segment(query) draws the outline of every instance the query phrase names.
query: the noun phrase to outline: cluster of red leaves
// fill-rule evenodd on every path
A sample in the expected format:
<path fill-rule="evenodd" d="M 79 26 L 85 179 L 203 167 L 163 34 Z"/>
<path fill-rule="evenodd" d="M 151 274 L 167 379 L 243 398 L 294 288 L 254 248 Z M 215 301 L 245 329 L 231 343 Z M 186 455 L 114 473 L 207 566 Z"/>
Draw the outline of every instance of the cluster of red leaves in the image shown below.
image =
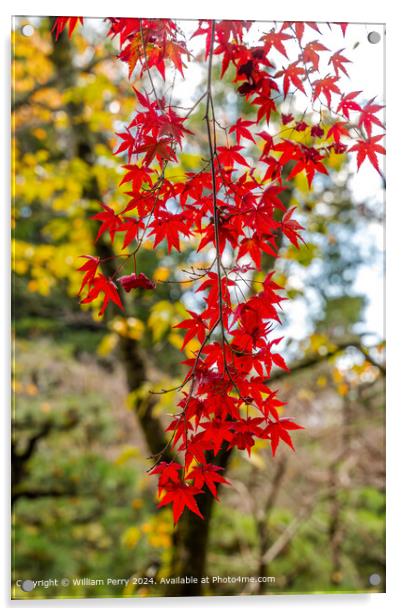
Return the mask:
<path fill-rule="evenodd" d="M 287 371 L 286 363 L 276 349 L 281 339 L 271 337 L 281 303 L 280 289 L 269 272 L 255 293 L 253 272 L 260 270 L 264 253 L 276 258 L 280 233 L 298 248 L 303 228 L 294 217 L 295 208 L 287 209 L 281 197 L 287 181 L 302 172 L 311 186 L 316 174 L 328 174 L 327 160 L 330 153 L 357 152 L 357 167 L 367 158 L 380 173 L 377 155 L 384 153 L 380 135 L 373 135 L 373 128 L 384 128 L 377 114 L 383 109 L 372 100 L 365 104 L 357 102 L 359 92 L 342 93 L 338 83 L 349 62 L 342 49 L 332 54 L 321 41 L 307 40 L 307 33 L 321 34 L 318 24 L 285 22 L 263 34 L 256 46 L 245 42 L 252 22 L 201 20 L 192 36 L 205 38 L 205 62 L 211 76 L 212 57 L 220 63 L 222 77 L 230 65 L 234 68 L 234 87 L 240 97 L 245 97 L 255 112 L 254 120 L 237 119 L 218 140 L 211 85 L 194 107 L 206 100 L 206 119 L 210 140 L 210 164 L 177 180 L 165 178 L 166 165 L 175 160 L 190 132 L 186 125 L 189 114 L 181 117 L 165 98 L 158 96 L 152 78 L 153 67 L 165 81 L 167 67 L 174 67 L 181 75 L 191 57 L 177 23 L 168 19 L 109 18 L 109 37 L 118 40 L 120 60 L 128 65 L 128 75 L 148 73 L 149 92 L 134 90 L 138 104 L 133 118 L 123 132 L 116 133 L 119 140 L 115 154 L 125 154 L 127 159 L 121 184 L 129 186 L 127 207 L 119 213 L 105 203 L 94 217 L 100 224 L 98 237 L 107 232 L 113 243 L 116 233 L 123 234 L 123 248 L 136 245 L 128 257 L 135 255 L 145 238 L 153 240 L 155 247 L 166 240 L 168 252 L 181 249 L 183 238 L 198 238 L 198 251 L 211 246 L 216 254 L 212 267 L 195 277 L 195 292 L 203 301 L 203 311 L 195 312 L 175 327 L 184 330 L 183 349 L 196 338 L 200 349 L 184 363 L 188 370 L 181 388 L 179 410 L 166 429 L 171 436 L 170 450 L 177 452 L 177 461 L 158 461 L 151 472 L 159 476 L 160 507 L 172 503 L 175 524 L 186 507 L 202 518 L 196 496 L 208 490 L 216 499 L 218 484 L 227 483 L 214 461 L 220 452 L 234 448 L 250 453 L 257 439 L 269 440 L 274 455 L 281 440 L 293 449 L 290 432 L 302 427 L 277 412 L 284 404 L 268 385 L 273 365 Z M 116 283 L 101 272 L 102 260 L 88 255 L 80 269 L 84 275 L 80 292 L 87 291 L 82 303 L 90 303 L 102 293 L 101 315 L 110 301 L 123 308 Z M 278 103 L 298 90 L 310 100 L 310 111 L 329 111 L 326 122 L 311 124 L 306 114 L 298 118 L 292 113 L 279 115 Z M 134 273 L 115 279 L 126 293 L 134 289 L 152 290 L 156 284 L 143 274 Z M 68 24 L 70 36 L 79 18 L 57 18 L 55 25 L 56 38 Z M 232 266 L 222 268 L 223 251 L 232 254 Z M 251 161 L 246 152 L 255 144 L 260 147 Z M 300 131 L 309 136 L 304 143 L 295 138 Z M 273 60 L 274 54 L 285 61 L 280 69 Z M 320 69 L 326 53 L 328 75 Z M 344 36 L 347 24 L 338 24 Z M 175 214 L 169 205 L 174 200 Z"/>

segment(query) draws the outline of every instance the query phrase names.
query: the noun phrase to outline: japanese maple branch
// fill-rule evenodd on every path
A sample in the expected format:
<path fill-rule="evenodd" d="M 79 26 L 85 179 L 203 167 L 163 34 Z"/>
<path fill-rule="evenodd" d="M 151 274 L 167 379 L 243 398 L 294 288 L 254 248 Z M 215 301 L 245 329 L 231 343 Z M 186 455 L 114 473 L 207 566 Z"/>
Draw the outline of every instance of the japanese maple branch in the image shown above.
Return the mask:
<path fill-rule="evenodd" d="M 142 46 L 143 50 L 144 60 L 144 67 L 147 72 L 148 76 L 154 96 L 160 110 L 163 112 L 163 109 L 159 100 L 154 83 L 152 77 L 148 61 L 144 36 L 142 23 L 142 19 L 140 19 L 140 33 Z"/>
<path fill-rule="evenodd" d="M 219 214 L 217 202 L 217 188 L 215 164 L 216 150 L 216 141 L 213 142 L 211 130 L 210 110 L 213 104 L 212 99 L 212 71 L 213 49 L 215 30 L 215 22 L 213 19 L 211 30 L 211 43 L 209 53 L 208 78 L 207 87 L 207 98 L 205 118 L 207 129 L 208 142 L 212 184 L 213 215 L 214 233 L 216 252 L 216 258 L 218 282 L 218 293 L 219 315 L 221 330 L 223 356 L 225 362 L 225 337 L 223 317 L 223 298 L 221 278 L 221 262 L 219 236 Z"/>

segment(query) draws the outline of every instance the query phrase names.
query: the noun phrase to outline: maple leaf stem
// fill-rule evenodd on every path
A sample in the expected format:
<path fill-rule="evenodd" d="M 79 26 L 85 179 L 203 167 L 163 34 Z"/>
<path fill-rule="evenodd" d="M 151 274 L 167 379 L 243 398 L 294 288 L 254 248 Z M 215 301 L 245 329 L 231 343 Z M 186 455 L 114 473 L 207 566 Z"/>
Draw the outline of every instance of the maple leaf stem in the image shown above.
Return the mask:
<path fill-rule="evenodd" d="M 226 339 L 223 315 L 222 268 L 219 237 L 219 208 L 217 202 L 217 186 L 216 179 L 215 158 L 220 166 L 219 158 L 216 157 L 216 123 L 212 91 L 212 70 L 213 50 L 215 34 L 215 21 L 212 19 L 211 36 L 211 40 L 209 52 L 207 96 L 207 100 L 205 118 L 207 127 L 207 131 L 212 183 L 213 213 L 214 235 L 216 251 L 216 257 L 218 284 L 218 296 L 219 320 L 221 332 L 221 340 L 224 370 L 235 388 L 241 397 L 238 387 L 231 374 L 227 364 L 225 348 Z M 210 110 L 211 110 L 213 129 L 213 136 L 211 131 Z M 222 175 L 222 170 L 220 169 Z"/>
<path fill-rule="evenodd" d="M 156 101 L 161 112 L 163 112 L 163 109 L 158 97 L 154 83 L 152 77 L 149 65 L 148 60 L 145 41 L 144 36 L 142 24 L 142 19 L 139 20 L 140 27 L 140 31 L 141 41 L 143 49 L 144 61 L 144 65 L 147 72 L 151 87 Z"/>
<path fill-rule="evenodd" d="M 161 173 L 159 177 L 157 182 L 158 186 L 155 194 L 153 204 L 150 212 L 148 216 L 148 219 L 143 231 L 141 238 L 140 238 L 136 247 L 131 256 L 135 259 L 137 253 L 140 249 L 142 245 L 149 227 L 158 199 L 165 175 L 165 173 L 168 162 L 169 161 L 165 160 L 162 167 Z"/>
<path fill-rule="evenodd" d="M 212 89 L 212 69 L 213 51 L 215 32 L 215 21 L 212 19 L 211 36 L 211 41 L 209 53 L 207 92 L 207 98 L 205 118 L 206 122 L 211 173 L 212 183 L 213 217 L 215 246 L 216 250 L 216 259 L 218 282 L 218 293 L 219 319 L 221 330 L 222 346 L 224 362 L 226 368 L 225 347 L 225 335 L 223 317 L 223 304 L 222 281 L 221 282 L 222 270 L 219 237 L 219 211 L 217 203 L 217 188 L 215 163 L 216 149 L 215 118 L 214 119 Z M 214 124 L 214 139 L 213 139 L 211 130 L 210 109 L 212 112 L 212 120 Z"/>
<path fill-rule="evenodd" d="M 193 377 L 199 361 L 203 349 L 209 340 L 212 334 L 216 328 L 219 322 L 219 318 L 210 329 L 207 334 L 197 353 L 197 356 L 193 367 L 190 373 L 184 380 L 181 384 L 177 386 L 170 389 L 166 389 L 159 391 L 149 391 L 149 393 L 156 394 L 161 394 L 170 392 L 182 389 Z M 190 390 L 189 394 L 188 399 L 190 399 L 194 388 L 194 382 L 193 380 Z M 184 413 L 187 407 L 187 404 L 183 410 L 180 414 Z"/>
<path fill-rule="evenodd" d="M 208 93 L 206 90 L 197 100 L 184 117 L 184 120 L 188 119 L 188 118 L 193 112 L 196 108 L 208 94 Z"/>
<path fill-rule="evenodd" d="M 145 472 L 150 473 L 158 464 L 162 458 L 165 452 L 169 450 L 175 435 L 175 431 L 174 431 L 169 439 L 166 443 L 162 450 L 158 453 L 156 454 L 152 454 L 146 459 L 150 459 L 155 460 L 154 464 Z M 173 454 L 173 458 L 175 459 L 174 451 Z"/>
<path fill-rule="evenodd" d="M 191 379 L 193 379 L 191 384 L 190 389 L 188 396 L 187 402 L 181 414 L 185 413 L 189 401 L 192 395 L 194 388 L 194 382 L 195 382 L 193 378 L 199 361 L 204 347 L 209 340 L 213 332 L 219 323 L 219 318 L 211 328 L 205 338 L 198 351 L 193 368 L 188 376 L 183 382 L 179 388 L 183 388 Z"/>

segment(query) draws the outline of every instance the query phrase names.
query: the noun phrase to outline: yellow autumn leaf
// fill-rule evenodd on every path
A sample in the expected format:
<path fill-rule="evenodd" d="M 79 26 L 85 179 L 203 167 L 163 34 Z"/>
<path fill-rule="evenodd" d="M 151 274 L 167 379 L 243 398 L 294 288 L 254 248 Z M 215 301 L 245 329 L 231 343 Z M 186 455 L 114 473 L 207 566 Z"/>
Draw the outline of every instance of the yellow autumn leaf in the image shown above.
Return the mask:
<path fill-rule="evenodd" d="M 122 543 L 127 547 L 132 548 L 136 546 L 141 536 L 140 530 L 136 527 L 132 527 L 128 528 L 124 533 L 122 537 Z"/>

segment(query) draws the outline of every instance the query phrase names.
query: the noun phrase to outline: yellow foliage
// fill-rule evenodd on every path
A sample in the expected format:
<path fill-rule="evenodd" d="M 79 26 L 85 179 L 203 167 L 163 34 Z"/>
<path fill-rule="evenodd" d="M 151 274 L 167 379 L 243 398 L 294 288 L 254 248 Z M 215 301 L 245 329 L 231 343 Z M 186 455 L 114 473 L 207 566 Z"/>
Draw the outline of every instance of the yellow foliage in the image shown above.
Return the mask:
<path fill-rule="evenodd" d="M 132 548 L 136 546 L 141 536 L 141 534 L 138 528 L 134 526 L 129 528 L 123 533 L 122 540 L 123 545 L 128 546 L 126 547 Z"/>
<path fill-rule="evenodd" d="M 169 328 L 174 316 L 174 305 L 167 300 L 163 300 L 158 302 L 151 308 L 151 312 L 148 321 L 148 325 L 151 329 L 154 341 L 159 341 Z"/>
<path fill-rule="evenodd" d="M 333 344 L 327 336 L 323 334 L 319 333 L 313 333 L 308 340 L 308 344 L 307 351 L 313 353 L 317 353 L 321 355 L 325 355 L 329 352 L 333 351 L 335 348 Z"/>
<path fill-rule="evenodd" d="M 139 457 L 139 451 L 138 447 L 132 446 L 130 446 L 132 445 L 124 447 L 124 448 L 116 459 L 115 462 L 116 465 L 121 465 L 125 464 L 128 460 L 134 459 Z"/>
<path fill-rule="evenodd" d="M 174 331 L 173 332 L 169 334 L 168 339 L 169 343 L 173 346 L 178 349 L 181 349 L 183 343 L 183 339 L 182 338 L 179 334 Z"/>
<path fill-rule="evenodd" d="M 328 380 L 326 376 L 325 375 L 321 375 L 317 378 L 316 382 L 317 386 L 321 388 L 323 388 L 327 386 Z"/>
<path fill-rule="evenodd" d="M 255 292 L 259 292 L 263 289 L 261 284 L 264 280 L 266 276 L 267 275 L 263 272 L 257 272 L 254 276 L 253 285 L 253 289 Z"/>
<path fill-rule="evenodd" d="M 344 382 L 344 378 L 342 373 L 339 369 L 335 367 L 332 371 L 332 376 L 334 383 L 338 385 L 343 383 Z"/>
<path fill-rule="evenodd" d="M 301 192 L 303 194 L 308 194 L 310 191 L 307 178 L 305 174 L 303 173 L 299 173 L 295 176 L 294 180 L 295 188 Z"/>
<path fill-rule="evenodd" d="M 14 377 L 12 380 L 12 390 L 17 394 L 22 392 L 23 388 L 23 386 L 21 382 L 16 380 Z"/>
<path fill-rule="evenodd" d="M 99 356 L 104 357 L 110 354 L 116 347 L 118 343 L 118 335 L 115 333 L 111 333 L 105 335 L 102 339 L 97 348 L 97 352 Z"/>
<path fill-rule="evenodd" d="M 184 153 L 180 155 L 180 161 L 186 170 L 193 169 L 191 170 L 198 169 L 202 160 L 202 158 L 200 154 L 196 154 Z"/>
<path fill-rule="evenodd" d="M 139 340 L 142 338 L 145 328 L 143 322 L 138 319 L 134 317 L 129 317 L 127 320 L 127 337 L 132 339 Z"/>
<path fill-rule="evenodd" d="M 168 268 L 164 266 L 160 266 L 156 268 L 154 272 L 153 277 L 157 282 L 163 282 L 167 280 L 169 278 L 170 272 L 169 268 Z"/>
<path fill-rule="evenodd" d="M 326 159 L 326 165 L 330 168 L 336 170 L 334 171 L 339 171 L 341 168 L 345 166 L 346 158 L 346 154 L 336 154 L 332 148 L 329 155 Z"/>
<path fill-rule="evenodd" d="M 38 236 L 45 239 L 28 242 L 16 238 L 14 242 L 13 270 L 15 275 L 28 277 L 26 288 L 30 292 L 48 296 L 61 280 L 66 280 L 69 295 L 76 296 L 82 277 L 77 270 L 80 264 L 79 255 L 93 253 L 93 226 L 87 210 L 99 209 L 99 202 L 86 198 L 86 189 L 96 180 L 100 193 L 105 194 L 118 184 L 120 162 L 113 157 L 112 148 L 104 143 L 96 145 L 95 165 L 73 155 L 70 145 L 72 124 L 82 120 L 89 121 L 89 131 L 113 134 L 115 119 L 109 108 L 111 98 L 118 99 L 122 110 L 127 116 L 133 110 L 133 98 L 129 85 L 124 89 L 120 80 L 113 79 L 115 72 L 112 61 L 98 63 L 91 71 L 80 74 L 74 87 L 62 87 L 54 81 L 57 70 L 51 55 L 53 44 L 48 21 L 16 18 L 13 36 L 13 85 L 15 101 L 26 99 L 28 104 L 19 105 L 13 115 L 14 136 L 13 143 L 14 182 L 12 187 L 13 195 L 13 228 L 22 228 L 19 224 L 23 217 L 28 225 L 31 217 L 36 221 L 38 209 L 44 221 Z M 88 61 L 88 42 L 77 31 L 73 42 L 75 59 L 84 66 Z M 138 339 L 143 335 L 143 325 L 136 321 L 128 323 L 127 336 Z M 82 309 L 92 312 L 96 320 L 101 298 L 95 303 Z M 31 23 L 34 33 L 29 37 L 23 35 L 21 29 L 24 23 Z M 71 101 L 77 103 L 77 114 L 68 114 L 64 106 Z M 94 48 L 94 58 L 104 53 L 103 48 Z M 125 199 L 123 189 L 117 196 L 117 201 Z M 32 138 L 35 142 L 30 151 L 28 145 Z"/>
<path fill-rule="evenodd" d="M 161 300 L 152 306 L 150 315 L 148 319 L 148 325 L 151 329 L 154 341 L 160 341 L 178 318 L 179 317 L 186 317 L 187 314 L 185 309 L 180 302 L 171 303 L 167 300 Z"/>
<path fill-rule="evenodd" d="M 150 545 L 155 548 L 167 549 L 171 547 L 172 537 L 172 529 L 171 512 L 166 509 L 150 517 L 148 521 L 141 526 L 141 530 L 145 535 L 149 544 Z"/>
<path fill-rule="evenodd" d="M 115 333 L 122 337 L 129 338 L 135 340 L 140 340 L 144 333 L 145 327 L 142 321 L 134 317 L 130 317 L 126 318 L 121 316 L 119 317 L 115 317 L 111 322 L 109 326 Z"/>
<path fill-rule="evenodd" d="M 187 357 L 189 358 L 193 358 L 196 354 L 201 346 L 199 341 L 198 338 L 194 338 L 188 342 L 184 350 Z"/>
<path fill-rule="evenodd" d="M 39 390 L 38 391 L 38 387 L 33 383 L 28 383 L 25 387 L 25 392 L 28 396 L 32 396 L 32 397 L 37 395 Z"/>
<path fill-rule="evenodd" d="M 142 508 L 144 506 L 144 502 L 143 499 L 139 498 L 136 498 L 131 501 L 131 506 L 134 510 L 138 510 Z"/>
<path fill-rule="evenodd" d="M 337 390 L 340 396 L 344 397 L 345 396 L 346 396 L 349 390 L 349 387 L 345 382 L 341 383 L 337 386 Z"/>
<path fill-rule="evenodd" d="M 133 391 L 129 393 L 126 399 L 126 404 L 128 409 L 131 410 L 135 409 L 138 416 L 140 416 L 147 410 L 148 406 L 148 402 L 150 394 L 150 390 L 152 389 L 152 384 L 148 382 L 144 382 L 140 387 Z"/>
<path fill-rule="evenodd" d="M 185 175 L 182 167 L 181 166 L 177 166 L 173 167 L 169 166 L 166 168 L 165 175 L 166 179 L 171 180 L 177 180 L 181 178 L 185 178 Z"/>

